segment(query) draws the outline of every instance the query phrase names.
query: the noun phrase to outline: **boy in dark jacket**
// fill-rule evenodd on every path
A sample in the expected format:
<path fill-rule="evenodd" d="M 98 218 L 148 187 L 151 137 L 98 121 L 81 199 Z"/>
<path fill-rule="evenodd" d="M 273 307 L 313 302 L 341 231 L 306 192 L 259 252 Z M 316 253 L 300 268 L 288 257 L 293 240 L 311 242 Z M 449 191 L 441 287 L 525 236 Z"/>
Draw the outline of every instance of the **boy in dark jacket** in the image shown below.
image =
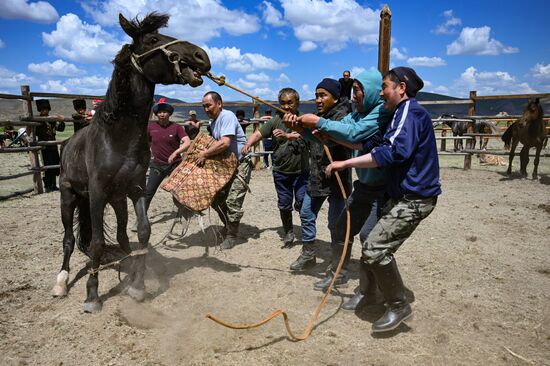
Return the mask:
<path fill-rule="evenodd" d="M 391 198 L 385 209 L 386 214 L 379 220 L 363 243 L 362 262 L 372 270 L 375 275 L 377 283 L 385 298 L 387 306 L 386 311 L 382 317 L 373 323 L 372 332 L 383 332 L 393 330 L 412 315 L 412 310 L 405 296 L 405 288 L 396 264 L 393 254 L 414 231 L 420 222 L 432 212 L 436 205 L 437 197 L 441 192 L 439 177 L 439 166 L 436 143 L 431 119 L 428 113 L 414 98 L 416 94 L 423 86 L 423 82 L 413 69 L 406 67 L 398 67 L 389 71 L 383 78 L 381 95 L 386 109 L 394 113 L 392 121 L 385 132 L 383 145 L 372 148 L 368 154 L 344 161 L 335 162 L 327 167 L 327 175 L 333 171 L 354 167 L 370 168 L 387 167 L 388 191 Z"/>

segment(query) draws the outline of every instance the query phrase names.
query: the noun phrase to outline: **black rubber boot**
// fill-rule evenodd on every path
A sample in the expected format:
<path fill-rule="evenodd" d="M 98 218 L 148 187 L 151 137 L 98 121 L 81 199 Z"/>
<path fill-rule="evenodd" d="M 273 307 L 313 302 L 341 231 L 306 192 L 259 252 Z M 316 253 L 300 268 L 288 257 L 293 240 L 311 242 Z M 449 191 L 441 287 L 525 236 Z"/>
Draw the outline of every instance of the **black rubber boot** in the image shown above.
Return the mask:
<path fill-rule="evenodd" d="M 319 281 L 314 284 L 313 288 L 317 291 L 321 291 L 326 292 L 331 282 L 334 277 L 334 273 L 331 268 L 327 273 L 326 277 Z M 348 285 L 348 281 L 349 279 L 347 273 L 343 270 L 342 270 L 335 282 L 333 288 L 346 288 Z"/>
<path fill-rule="evenodd" d="M 412 316 L 412 310 L 406 299 L 405 292 L 405 288 L 394 258 L 392 257 L 391 262 L 386 265 L 376 265 L 371 267 L 375 275 L 379 287 L 385 298 L 387 305 L 384 315 L 372 324 L 372 332 L 384 332 L 394 330 L 404 321 Z"/>
<path fill-rule="evenodd" d="M 295 271 L 301 271 L 311 267 L 315 266 L 316 262 L 316 253 L 315 242 L 302 242 L 302 251 L 300 255 L 290 266 L 290 270 Z"/>
<path fill-rule="evenodd" d="M 295 236 L 293 231 L 293 227 L 292 210 L 280 210 L 280 216 L 282 221 L 284 233 L 283 239 L 284 247 L 290 247 L 294 241 L 295 240 Z"/>
<path fill-rule="evenodd" d="M 228 221 L 226 228 L 226 234 L 224 240 L 221 244 L 221 249 L 228 250 L 226 249 L 231 249 L 235 244 L 238 232 L 239 224 L 239 222 L 234 222 Z"/>
<path fill-rule="evenodd" d="M 385 302 L 378 288 L 375 276 L 367 265 L 362 261 L 360 262 L 359 281 L 359 288 L 353 297 L 341 306 L 342 309 L 352 311 L 359 309 L 366 306 L 381 305 Z"/>

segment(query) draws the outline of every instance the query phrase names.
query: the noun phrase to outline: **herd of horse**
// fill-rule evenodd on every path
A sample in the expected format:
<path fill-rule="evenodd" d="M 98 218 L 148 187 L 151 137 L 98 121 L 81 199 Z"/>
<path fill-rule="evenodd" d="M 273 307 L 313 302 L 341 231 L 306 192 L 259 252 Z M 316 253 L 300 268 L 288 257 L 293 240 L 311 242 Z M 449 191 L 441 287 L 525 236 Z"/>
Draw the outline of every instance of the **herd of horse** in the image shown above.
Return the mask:
<path fill-rule="evenodd" d="M 62 147 L 60 185 L 61 215 L 64 228 L 62 265 L 52 292 L 54 296 L 64 296 L 68 293 L 69 263 L 75 245 L 91 259 L 91 265 L 86 286 L 87 294 L 84 304 L 84 311 L 91 313 L 99 312 L 103 307 L 98 292 L 100 261 L 105 250 L 104 211 L 107 204 L 113 206 L 117 224 L 117 241 L 120 247 L 133 262 L 128 277 L 128 294 L 137 301 L 143 300 L 145 295 L 144 273 L 148 242 L 151 231 L 145 208 L 144 190 L 150 154 L 146 132 L 156 84 L 187 84 L 195 88 L 203 83 L 202 76 L 209 72 L 211 65 L 207 53 L 197 46 L 159 33 L 158 29 L 167 25 L 168 15 L 150 13 L 140 21 L 136 18 L 130 21 L 119 15 L 120 26 L 132 39 L 132 43 L 124 45 L 113 61 L 114 69 L 104 101 L 94 115 L 92 123 L 69 139 Z M 537 152 L 533 177 L 537 176 L 537 167 L 545 129 L 542 119 L 542 110 L 539 101 L 530 101 L 521 119 L 511 125 L 504 135 L 511 146 L 510 165 L 518 142 L 524 144 L 521 157 L 523 175 L 528 159 L 529 146 L 536 146 Z M 127 197 L 132 200 L 137 219 L 138 249 L 132 251 L 127 233 L 128 210 Z M 77 225 L 77 239 L 73 229 L 76 214 Z M 451 125 L 453 131 L 461 129 L 463 125 Z M 486 128 L 488 124 L 480 123 L 478 131 Z"/>

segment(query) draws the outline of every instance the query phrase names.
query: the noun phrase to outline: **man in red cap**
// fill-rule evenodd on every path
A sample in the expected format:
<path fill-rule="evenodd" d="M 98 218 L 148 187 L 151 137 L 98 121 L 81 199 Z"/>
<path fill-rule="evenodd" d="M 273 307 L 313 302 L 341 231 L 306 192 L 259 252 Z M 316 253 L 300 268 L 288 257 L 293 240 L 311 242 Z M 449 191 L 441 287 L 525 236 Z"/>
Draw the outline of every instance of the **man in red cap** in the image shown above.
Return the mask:
<path fill-rule="evenodd" d="M 191 141 L 183 127 L 169 120 L 174 111 L 173 106 L 167 103 L 166 98 L 161 98 L 153 108 L 153 113 L 157 116 L 158 120 L 149 123 L 147 132 L 152 156 L 149 169 L 149 176 L 147 182 L 145 191 L 146 203 L 146 210 L 148 210 L 151 201 L 158 188 L 164 179 L 175 169 L 182 159 L 181 154 L 189 148 Z"/>

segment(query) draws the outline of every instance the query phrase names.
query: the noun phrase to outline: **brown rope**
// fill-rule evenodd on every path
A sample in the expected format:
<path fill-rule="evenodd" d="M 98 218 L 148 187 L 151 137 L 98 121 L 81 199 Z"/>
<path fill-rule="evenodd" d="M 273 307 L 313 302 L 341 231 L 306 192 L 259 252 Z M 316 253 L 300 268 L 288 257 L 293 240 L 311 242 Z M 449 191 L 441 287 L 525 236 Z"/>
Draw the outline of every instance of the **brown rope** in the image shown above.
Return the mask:
<path fill-rule="evenodd" d="M 231 329 L 249 329 L 258 327 L 263 325 L 282 314 L 285 327 L 290 338 L 295 341 L 301 341 L 307 339 L 310 335 L 317 319 L 322 309 L 325 305 L 331 295 L 334 284 L 343 266 L 349 242 L 350 230 L 350 224 L 351 218 L 345 189 L 341 180 L 339 173 L 335 170 L 335 175 L 343 197 L 346 203 L 346 213 L 347 219 L 346 228 L 346 232 L 343 251 L 332 280 L 325 294 L 317 306 L 302 335 L 295 335 L 290 326 L 288 315 L 282 310 L 278 309 L 259 322 L 250 324 L 235 324 L 226 322 L 209 313 L 205 317 L 221 325 Z M 243 94 L 284 114 L 287 112 L 259 98 L 253 96 L 225 82 L 225 76 L 215 77 L 210 73 L 205 75 L 221 86 L 225 85 Z M 327 146 L 323 144 L 324 150 L 330 162 L 334 162 L 332 156 Z"/>

